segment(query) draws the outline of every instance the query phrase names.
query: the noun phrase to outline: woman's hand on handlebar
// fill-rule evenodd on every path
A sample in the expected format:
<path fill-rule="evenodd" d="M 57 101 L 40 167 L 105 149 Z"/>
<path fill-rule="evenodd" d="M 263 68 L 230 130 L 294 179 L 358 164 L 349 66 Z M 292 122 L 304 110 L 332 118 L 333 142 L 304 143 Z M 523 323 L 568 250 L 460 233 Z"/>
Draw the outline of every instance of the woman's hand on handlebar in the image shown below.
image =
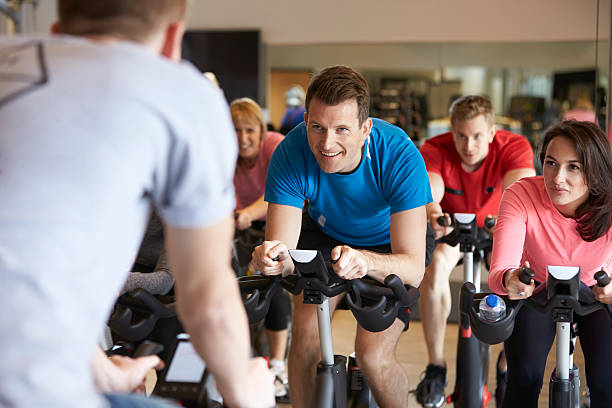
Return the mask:
<path fill-rule="evenodd" d="M 533 279 L 530 280 L 530 284 L 523 283 L 520 279 L 521 269 L 524 268 L 530 268 L 529 262 L 525 261 L 522 267 L 508 271 L 505 277 L 505 285 L 508 293 L 508 297 L 513 300 L 525 299 L 531 296 L 535 288 L 535 284 Z"/>
<path fill-rule="evenodd" d="M 608 304 L 612 304 L 612 284 L 608 283 L 605 287 L 600 287 L 596 284 L 592 289 L 596 299 L 597 300 L 602 303 Z"/>
<path fill-rule="evenodd" d="M 366 254 L 361 251 L 357 250 L 345 245 L 334 247 L 331 252 L 331 256 L 334 272 L 341 278 L 347 280 L 359 279 L 367 275 L 369 268 L 369 262 Z"/>
<path fill-rule="evenodd" d="M 432 226 L 434 231 L 435 239 L 438 239 L 449 234 L 453 229 L 451 226 L 452 220 L 448 213 L 439 212 L 435 212 L 428 215 L 428 221 Z M 442 223 L 439 223 L 443 219 L 446 220 Z"/>
<path fill-rule="evenodd" d="M 276 240 L 272 241 L 265 241 L 253 250 L 251 264 L 254 269 L 259 271 L 264 275 L 272 275 L 287 274 L 293 272 L 293 263 L 290 258 L 287 246 L 279 241 Z"/>
<path fill-rule="evenodd" d="M 235 212 L 235 220 L 236 228 L 241 231 L 247 229 L 252 226 L 252 221 L 250 216 L 247 211 L 241 210 Z"/>

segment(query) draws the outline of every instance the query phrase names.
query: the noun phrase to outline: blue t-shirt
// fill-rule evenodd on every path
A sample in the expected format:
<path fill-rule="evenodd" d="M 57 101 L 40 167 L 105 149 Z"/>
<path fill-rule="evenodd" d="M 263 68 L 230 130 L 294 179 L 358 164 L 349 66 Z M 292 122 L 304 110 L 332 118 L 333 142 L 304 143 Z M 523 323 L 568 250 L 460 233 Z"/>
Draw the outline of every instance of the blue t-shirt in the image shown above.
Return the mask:
<path fill-rule="evenodd" d="M 390 214 L 422 206 L 432 201 L 431 190 L 423 159 L 415 146 L 406 134 L 399 128 L 379 119 L 374 119 L 371 132 L 365 143 L 364 155 L 358 167 L 350 174 L 327 174 L 321 170 L 308 144 L 306 127 L 304 123 L 292 130 L 276 149 L 269 165 L 266 183 L 265 200 L 271 203 L 286 205 L 302 208 L 305 199 L 309 200 L 308 212 L 325 234 L 348 244 L 362 246 L 390 244 Z"/>

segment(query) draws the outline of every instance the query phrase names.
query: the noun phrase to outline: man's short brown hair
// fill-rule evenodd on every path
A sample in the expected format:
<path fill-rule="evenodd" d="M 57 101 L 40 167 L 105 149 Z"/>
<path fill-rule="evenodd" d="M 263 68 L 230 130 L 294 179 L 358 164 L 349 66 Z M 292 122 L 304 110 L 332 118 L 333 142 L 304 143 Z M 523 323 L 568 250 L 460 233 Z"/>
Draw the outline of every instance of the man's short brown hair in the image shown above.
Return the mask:
<path fill-rule="evenodd" d="M 315 98 L 328 105 L 335 105 L 351 99 L 355 99 L 358 107 L 358 116 L 360 125 L 368 118 L 370 101 L 368 84 L 362 75 L 348 66 L 339 65 L 326 68 L 312 78 L 307 89 L 305 103 L 306 110 L 308 113 L 310 101 Z"/>
<path fill-rule="evenodd" d="M 58 10 L 60 30 L 64 33 L 83 36 L 92 35 L 111 35 L 123 39 L 141 43 L 146 41 L 166 24 L 183 20 L 187 6 L 187 0 L 58 0 Z"/>
<path fill-rule="evenodd" d="M 468 121 L 480 115 L 483 115 L 490 129 L 495 123 L 495 117 L 492 105 L 489 99 L 478 95 L 468 95 L 457 99 L 452 103 L 449 109 L 450 118 L 451 122 L 451 126 L 454 126 L 457 121 Z"/>

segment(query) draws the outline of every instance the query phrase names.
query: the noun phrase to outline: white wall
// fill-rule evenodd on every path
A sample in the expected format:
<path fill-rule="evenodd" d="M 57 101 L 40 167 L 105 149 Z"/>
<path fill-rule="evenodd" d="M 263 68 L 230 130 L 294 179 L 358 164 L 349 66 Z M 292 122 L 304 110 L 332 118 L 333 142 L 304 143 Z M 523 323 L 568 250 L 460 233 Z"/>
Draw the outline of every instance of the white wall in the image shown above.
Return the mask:
<path fill-rule="evenodd" d="M 288 0 L 190 0 L 191 6 L 187 26 L 192 29 L 236 29 L 253 28 L 261 30 L 263 42 L 267 44 L 386 43 L 432 42 L 582 41 L 595 39 L 596 6 L 597 0 L 352 0 L 310 0 L 301 2 Z M 46 32 L 56 17 L 55 10 L 56 0 L 40 0 L 36 17 L 36 32 Z M 600 0 L 600 33 L 607 36 L 609 15 L 608 0 Z"/>
<path fill-rule="evenodd" d="M 592 40 L 595 35 L 597 0 L 360 0 L 226 0 L 220 1 L 192 0 L 192 9 L 188 21 L 191 28 L 209 29 L 240 28 L 261 28 L 264 44 L 275 44 L 403 42 L 475 42 L 534 41 L 569 41 Z M 601 27 L 604 32 L 608 32 L 606 24 Z M 604 21 L 609 20 L 608 15 L 604 15 Z M 608 4 L 607 0 L 599 2 Z"/>

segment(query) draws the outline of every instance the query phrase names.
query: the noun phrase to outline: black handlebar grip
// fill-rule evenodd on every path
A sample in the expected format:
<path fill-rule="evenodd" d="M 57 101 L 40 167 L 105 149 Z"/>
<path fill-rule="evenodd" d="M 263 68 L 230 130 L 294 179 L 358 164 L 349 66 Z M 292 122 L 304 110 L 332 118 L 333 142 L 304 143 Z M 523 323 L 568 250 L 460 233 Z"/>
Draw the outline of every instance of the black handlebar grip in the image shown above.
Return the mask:
<path fill-rule="evenodd" d="M 396 298 L 399 300 L 401 305 L 408 306 L 410 299 L 406 288 L 399 277 L 395 274 L 391 274 L 386 277 L 384 281 L 384 285 L 391 288 Z"/>
<path fill-rule="evenodd" d="M 605 272 L 605 271 L 601 270 L 597 272 L 596 272 L 594 276 L 595 280 L 597 281 L 597 285 L 600 287 L 604 287 L 608 285 L 610 281 L 609 275 Z"/>
<path fill-rule="evenodd" d="M 473 283 L 469 282 L 465 282 L 461 287 L 460 296 L 460 312 L 467 315 L 472 307 L 474 294 L 476 293 L 476 289 Z"/>
<path fill-rule="evenodd" d="M 490 228 L 492 228 L 495 224 L 495 219 L 492 217 L 486 217 L 484 221 L 484 223 L 485 227 Z"/>
<path fill-rule="evenodd" d="M 444 226 L 444 227 L 448 226 L 448 224 L 447 220 L 445 216 L 440 216 L 437 218 L 437 222 L 440 226 Z"/>
<path fill-rule="evenodd" d="M 147 356 L 161 353 L 164 349 L 164 346 L 162 344 L 148 340 L 145 340 L 139 345 L 133 354 L 133 358 L 135 358 Z"/>
<path fill-rule="evenodd" d="M 531 285 L 531 280 L 535 277 L 535 272 L 530 268 L 522 267 L 519 274 L 519 280 L 523 283 L 527 285 Z"/>

